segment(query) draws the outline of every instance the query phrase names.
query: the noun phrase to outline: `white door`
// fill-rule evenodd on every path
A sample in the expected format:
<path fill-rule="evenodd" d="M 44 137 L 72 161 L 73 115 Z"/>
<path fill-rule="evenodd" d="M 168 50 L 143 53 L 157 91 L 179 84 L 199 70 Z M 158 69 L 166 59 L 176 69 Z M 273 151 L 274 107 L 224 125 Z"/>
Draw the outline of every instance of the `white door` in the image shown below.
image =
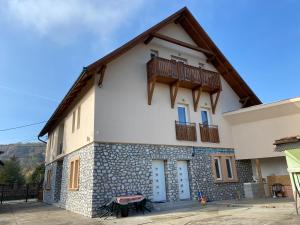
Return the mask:
<path fill-rule="evenodd" d="M 162 160 L 153 160 L 152 163 L 153 182 L 153 201 L 157 201 L 155 202 L 162 201 L 166 201 L 166 195 L 165 180 L 164 161 Z"/>
<path fill-rule="evenodd" d="M 188 172 L 187 161 L 177 161 L 178 182 L 179 186 L 179 198 L 182 199 L 189 199 L 190 197 L 189 179 Z"/>

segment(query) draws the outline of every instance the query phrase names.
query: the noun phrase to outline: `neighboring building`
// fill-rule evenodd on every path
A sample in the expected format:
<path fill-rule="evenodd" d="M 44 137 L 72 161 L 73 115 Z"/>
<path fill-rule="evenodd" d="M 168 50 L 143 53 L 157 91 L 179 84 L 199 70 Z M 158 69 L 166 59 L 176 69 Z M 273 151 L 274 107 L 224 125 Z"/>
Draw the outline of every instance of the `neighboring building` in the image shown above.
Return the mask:
<path fill-rule="evenodd" d="M 64 208 L 88 216 L 95 215 L 97 208 L 112 197 L 140 193 L 156 202 L 175 201 L 186 199 L 196 199 L 198 191 L 202 191 L 209 200 L 233 199 L 243 194 L 243 182 L 252 182 L 251 160 L 242 158 L 236 159 L 236 150 L 230 124 L 224 117 L 223 113 L 254 105 L 261 104 L 259 100 L 204 31 L 186 7 L 177 12 L 106 56 L 85 68 L 81 74 L 40 133 L 39 137 L 48 134 L 45 181 L 44 202 L 55 203 Z"/>
<path fill-rule="evenodd" d="M 291 197 L 291 184 L 284 152 L 276 150 L 274 144 L 275 140 L 282 141 L 286 139 L 278 140 L 284 137 L 288 137 L 300 133 L 300 98 L 294 98 L 273 103 L 254 106 L 247 108 L 234 111 L 223 114 L 225 119 L 228 121 L 231 126 L 236 159 L 241 160 L 249 159 L 252 163 L 253 173 L 257 180 L 265 180 L 271 189 L 272 183 L 281 183 L 286 185 L 287 195 Z"/>

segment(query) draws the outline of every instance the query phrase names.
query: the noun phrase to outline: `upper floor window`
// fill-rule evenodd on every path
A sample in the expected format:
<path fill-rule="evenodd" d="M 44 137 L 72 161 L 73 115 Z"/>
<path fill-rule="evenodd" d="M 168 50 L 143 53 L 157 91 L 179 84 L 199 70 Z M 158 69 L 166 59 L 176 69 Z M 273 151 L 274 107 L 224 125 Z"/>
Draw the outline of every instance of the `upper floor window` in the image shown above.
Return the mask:
<path fill-rule="evenodd" d="M 76 111 L 73 111 L 72 116 L 72 133 L 74 133 L 75 129 L 76 113 Z"/>
<path fill-rule="evenodd" d="M 207 125 L 207 126 L 211 124 L 210 119 L 210 114 L 208 109 L 201 109 L 201 121 L 203 125 Z"/>
<path fill-rule="evenodd" d="M 73 111 L 72 116 L 72 133 L 76 132 L 75 131 L 75 128 L 79 129 L 80 127 L 81 111 L 81 106 L 77 106 L 79 107 L 77 109 Z M 77 120 L 76 118 L 77 115 Z"/>
<path fill-rule="evenodd" d="M 81 110 L 81 106 L 79 106 L 77 110 L 77 129 L 81 128 L 80 127 L 80 122 Z"/>
<path fill-rule="evenodd" d="M 156 50 L 151 49 L 150 52 L 150 56 L 151 58 L 158 57 L 159 56 L 159 52 Z"/>
<path fill-rule="evenodd" d="M 183 62 L 181 63 L 187 64 L 188 62 L 186 58 L 184 58 L 177 56 L 171 55 L 171 60 L 174 60 L 178 62 Z"/>
<path fill-rule="evenodd" d="M 198 62 L 199 67 L 203 69 L 204 67 L 204 63 L 199 62 L 199 64 Z"/>
<path fill-rule="evenodd" d="M 179 122 L 184 124 L 188 122 L 189 122 L 188 115 L 188 107 L 185 105 L 180 104 L 180 106 L 179 104 L 177 108 L 178 114 L 178 118 Z"/>

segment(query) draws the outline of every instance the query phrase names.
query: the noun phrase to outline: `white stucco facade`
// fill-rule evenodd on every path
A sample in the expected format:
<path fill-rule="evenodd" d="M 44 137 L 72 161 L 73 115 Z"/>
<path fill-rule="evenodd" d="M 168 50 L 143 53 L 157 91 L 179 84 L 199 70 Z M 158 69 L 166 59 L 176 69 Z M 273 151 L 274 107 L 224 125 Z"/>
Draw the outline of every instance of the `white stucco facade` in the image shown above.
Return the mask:
<path fill-rule="evenodd" d="M 58 128 L 59 124 L 64 123 L 64 150 L 65 154 L 69 153 L 94 141 L 99 142 L 126 143 L 156 144 L 234 148 L 230 125 L 223 117 L 223 113 L 241 108 L 239 98 L 225 80 L 221 77 L 222 90 L 220 96 L 216 109 L 215 114 L 212 114 L 209 93 L 203 92 L 200 99 L 197 112 L 194 112 L 193 106 L 192 91 L 189 89 L 179 88 L 174 109 L 171 108 L 169 85 L 157 83 L 155 87 L 151 105 L 148 105 L 147 98 L 147 69 L 146 64 L 150 59 L 150 53 L 152 49 L 158 51 L 159 57 L 169 59 L 173 56 L 184 58 L 187 60 L 187 64 L 197 67 L 200 65 L 205 69 L 217 72 L 216 68 L 212 64 L 208 63 L 206 56 L 202 53 L 161 40 L 155 38 L 147 45 L 141 43 L 107 64 L 102 88 L 98 87 L 96 81 L 93 85 L 88 85 L 77 99 L 69 108 L 62 120 L 49 134 L 49 138 L 54 131 L 54 138 L 57 142 Z M 176 140 L 175 129 L 175 120 L 178 120 L 177 104 L 185 104 L 188 108 L 188 118 L 189 122 L 196 123 L 197 135 L 197 141 L 195 142 Z M 202 143 L 200 140 L 200 133 L 199 124 L 201 121 L 200 108 L 207 109 L 210 113 L 211 124 L 218 126 L 220 139 L 220 143 Z M 157 32 L 162 34 L 167 35 L 190 44 L 196 45 L 180 25 L 172 23 Z M 81 105 L 81 128 L 72 133 L 72 112 Z M 49 142 L 46 161 L 50 161 L 55 158 L 56 150 L 49 150 Z"/>
<path fill-rule="evenodd" d="M 103 87 L 95 89 L 95 141 L 103 142 L 134 143 L 181 145 L 188 145 L 218 147 L 232 148 L 233 146 L 229 123 L 223 119 L 222 113 L 240 108 L 239 98 L 229 86 L 223 78 L 222 81 L 222 90 L 215 114 L 211 114 L 211 120 L 213 125 L 219 125 L 220 143 L 216 144 L 208 143 L 201 143 L 200 138 L 199 123 L 201 122 L 200 109 L 202 107 L 211 110 L 211 106 L 209 94 L 204 92 L 201 97 L 197 113 L 193 108 L 192 91 L 181 87 L 178 92 L 174 109 L 171 108 L 169 86 L 164 84 L 157 83 L 155 87 L 151 106 L 147 102 L 147 79 L 146 64 L 150 59 L 150 50 L 153 49 L 159 52 L 159 56 L 168 59 L 173 55 L 187 59 L 189 65 L 198 67 L 200 62 L 204 64 L 204 68 L 216 71 L 214 67 L 206 62 L 206 58 L 204 54 L 171 44 L 160 40 L 155 39 L 149 45 L 140 44 L 134 48 L 107 65 Z M 188 106 L 188 113 L 189 121 L 197 123 L 197 142 L 181 141 L 177 141 L 175 134 L 175 120 L 178 120 L 176 104 L 184 104 Z M 171 24 L 158 33 L 170 35 L 174 38 L 194 44 L 190 38 L 179 25 Z"/>

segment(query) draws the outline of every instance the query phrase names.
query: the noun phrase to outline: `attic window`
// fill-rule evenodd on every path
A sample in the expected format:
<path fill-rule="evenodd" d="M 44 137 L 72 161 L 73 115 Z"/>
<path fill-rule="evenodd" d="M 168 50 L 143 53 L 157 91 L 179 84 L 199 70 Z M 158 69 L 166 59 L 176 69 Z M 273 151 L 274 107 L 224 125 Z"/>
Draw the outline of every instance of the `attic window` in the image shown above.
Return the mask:
<path fill-rule="evenodd" d="M 174 60 L 178 62 L 183 62 L 181 63 L 187 64 L 188 62 L 186 58 L 178 57 L 180 56 L 171 55 L 171 60 Z"/>
<path fill-rule="evenodd" d="M 150 52 L 151 59 L 155 57 L 158 57 L 159 56 L 159 52 L 156 50 L 151 49 Z"/>
<path fill-rule="evenodd" d="M 204 68 L 204 63 L 199 62 L 198 64 L 200 68 Z"/>

